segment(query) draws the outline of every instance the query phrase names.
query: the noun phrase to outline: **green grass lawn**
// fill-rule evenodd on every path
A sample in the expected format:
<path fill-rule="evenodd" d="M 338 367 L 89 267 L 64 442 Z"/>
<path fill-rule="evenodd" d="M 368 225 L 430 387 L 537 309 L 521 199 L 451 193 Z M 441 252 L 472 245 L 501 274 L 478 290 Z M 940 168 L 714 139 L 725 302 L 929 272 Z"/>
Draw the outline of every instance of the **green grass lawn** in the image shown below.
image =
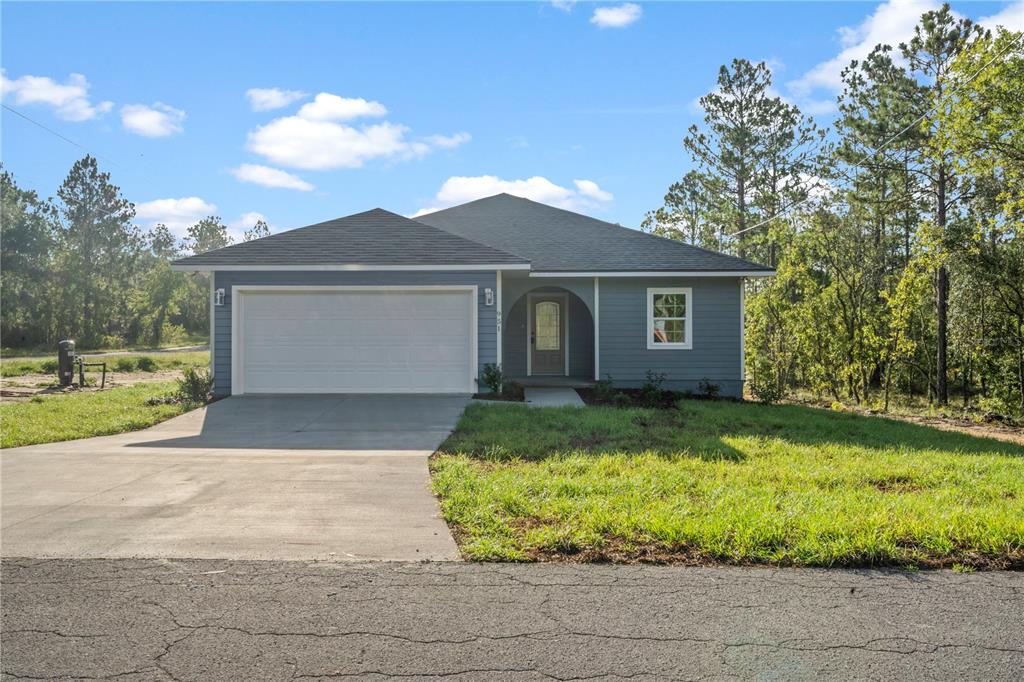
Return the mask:
<path fill-rule="evenodd" d="M 535 408 L 512 405 L 472 405 L 432 461 L 433 485 L 465 556 L 478 560 L 539 560 L 763 563 L 809 566 L 927 566 L 1024 567 L 1024 447 L 891 420 L 789 405 L 771 406 L 725 402 L 682 401 L 677 409 Z"/>
<path fill-rule="evenodd" d="M 39 396 L 24 402 L 0 404 L 0 447 L 5 448 L 113 434 L 142 429 L 192 409 L 195 405 L 175 404 L 147 405 L 146 400 L 153 397 L 171 395 L 177 387 L 173 381 L 120 387 L 101 391 L 63 394 L 43 397 Z"/>
<path fill-rule="evenodd" d="M 204 367 L 209 365 L 209 351 L 157 353 L 141 355 L 118 355 L 95 358 L 91 362 L 106 361 L 108 373 L 127 372 L 150 372 L 175 369 L 183 369 L 187 367 Z M 0 376 L 7 377 L 23 376 L 29 374 L 53 374 L 56 380 L 57 364 L 56 354 L 50 357 L 17 357 L 0 359 Z M 87 379 L 93 379 L 98 368 L 88 368 Z"/>

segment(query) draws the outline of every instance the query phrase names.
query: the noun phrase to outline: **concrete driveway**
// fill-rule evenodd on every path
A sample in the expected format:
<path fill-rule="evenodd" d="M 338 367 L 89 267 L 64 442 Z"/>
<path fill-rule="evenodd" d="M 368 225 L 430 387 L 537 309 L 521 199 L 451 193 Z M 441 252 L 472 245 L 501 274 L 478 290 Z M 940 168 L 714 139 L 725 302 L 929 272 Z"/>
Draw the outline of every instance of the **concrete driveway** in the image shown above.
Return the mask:
<path fill-rule="evenodd" d="M 154 557 L 177 558 L 361 560 L 452 560 L 460 556 L 429 488 L 428 457 L 453 428 L 469 398 L 456 396 L 236 396 L 136 433 L 11 449 L 0 452 L 2 510 L 0 552 L 3 556 L 109 558 Z"/>

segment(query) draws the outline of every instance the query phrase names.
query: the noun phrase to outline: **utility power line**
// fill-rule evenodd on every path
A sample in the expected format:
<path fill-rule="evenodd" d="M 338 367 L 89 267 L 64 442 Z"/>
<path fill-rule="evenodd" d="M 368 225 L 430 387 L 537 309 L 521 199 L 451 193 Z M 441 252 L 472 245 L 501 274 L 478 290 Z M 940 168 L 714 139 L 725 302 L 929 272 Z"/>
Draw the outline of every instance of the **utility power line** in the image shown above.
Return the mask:
<path fill-rule="evenodd" d="M 91 151 L 83 145 L 48 127 L 40 122 L 13 108 L 6 104 L 0 104 L 6 110 L 33 124 L 47 132 L 66 142 L 87 152 Z M 112 160 L 96 154 L 95 156 L 115 166 L 121 166 Z"/>

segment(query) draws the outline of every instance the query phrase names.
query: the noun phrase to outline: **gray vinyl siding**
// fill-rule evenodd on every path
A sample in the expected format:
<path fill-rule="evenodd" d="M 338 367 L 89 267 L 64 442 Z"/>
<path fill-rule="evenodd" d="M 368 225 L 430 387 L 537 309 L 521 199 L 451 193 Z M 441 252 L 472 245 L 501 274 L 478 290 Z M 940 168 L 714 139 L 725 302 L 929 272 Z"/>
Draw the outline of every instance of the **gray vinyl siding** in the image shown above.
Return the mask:
<path fill-rule="evenodd" d="M 526 358 L 527 318 L 526 297 L 524 296 L 515 302 L 507 315 L 503 325 L 503 356 L 502 369 L 505 375 L 512 377 L 526 376 L 527 368 Z"/>
<path fill-rule="evenodd" d="M 362 271 L 221 271 L 215 273 L 215 288 L 224 288 L 226 292 L 224 306 L 214 306 L 214 392 L 218 397 L 231 394 L 231 353 L 232 287 L 240 285 L 266 285 L 319 286 L 334 285 L 357 286 L 391 286 L 454 285 L 478 287 L 478 366 L 496 362 L 496 306 L 485 306 L 484 289 L 496 287 L 496 275 L 494 271 L 464 272 L 420 271 Z"/>
<path fill-rule="evenodd" d="M 581 299 L 570 293 L 568 297 L 568 329 L 569 371 L 570 376 L 590 379 L 594 374 L 593 341 L 593 322 L 589 309 Z M 523 294 L 512 306 L 506 318 L 503 330 L 503 370 L 506 375 L 512 377 L 522 377 L 527 375 L 527 364 L 526 360 L 528 332 L 527 325 L 527 295 Z M 547 292 L 559 293 L 563 290 L 549 287 L 541 287 L 528 293 L 541 294 Z"/>
<path fill-rule="evenodd" d="M 741 344 L 741 300 L 740 280 L 735 278 L 658 278 L 607 277 L 599 279 L 600 371 L 602 376 L 611 375 L 614 384 L 625 388 L 638 387 L 643 384 L 647 370 L 666 373 L 666 388 L 696 391 L 700 381 L 705 378 L 720 386 L 722 395 L 737 397 L 742 395 Z M 692 349 L 647 349 L 647 291 L 648 287 L 692 287 Z"/>

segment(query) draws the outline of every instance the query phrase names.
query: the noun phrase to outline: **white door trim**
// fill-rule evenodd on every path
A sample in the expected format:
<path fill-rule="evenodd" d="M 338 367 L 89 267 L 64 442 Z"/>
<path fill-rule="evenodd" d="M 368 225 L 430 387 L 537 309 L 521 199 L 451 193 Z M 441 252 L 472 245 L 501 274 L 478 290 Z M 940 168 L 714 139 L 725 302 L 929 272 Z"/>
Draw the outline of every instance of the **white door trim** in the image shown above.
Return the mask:
<path fill-rule="evenodd" d="M 564 292 L 545 293 L 541 292 L 532 292 L 527 294 L 527 315 L 526 336 L 527 376 L 532 376 L 532 347 L 530 341 L 532 330 L 533 299 L 538 297 L 543 298 L 561 298 L 561 315 L 564 320 L 564 352 L 563 356 L 564 368 L 564 375 L 569 377 L 569 315 L 568 294 Z"/>
<path fill-rule="evenodd" d="M 593 285 L 594 309 L 593 313 L 594 333 L 594 377 L 595 381 L 601 380 L 600 369 L 600 318 L 599 314 L 600 306 L 600 296 L 599 277 L 594 277 Z"/>
<path fill-rule="evenodd" d="M 496 310 L 496 364 L 499 369 L 503 366 L 503 343 L 502 280 L 502 270 L 496 271 L 496 298 L 495 302 Z"/>
<path fill-rule="evenodd" d="M 244 301 L 246 292 L 269 292 L 278 291 L 288 293 L 317 292 L 397 292 L 406 291 L 463 292 L 469 294 L 470 310 L 470 358 L 467 388 L 467 392 L 475 394 L 478 369 L 478 286 L 442 285 L 231 285 L 231 309 L 232 313 L 231 330 L 231 395 L 244 394 L 244 376 L 239 333 L 244 317 Z"/>
<path fill-rule="evenodd" d="M 209 341 L 210 363 L 210 376 L 215 381 L 216 374 L 215 359 L 215 347 L 216 325 L 215 320 L 216 316 L 215 297 L 215 273 L 211 272 L 209 275 L 209 294 L 210 298 L 209 303 Z"/>

